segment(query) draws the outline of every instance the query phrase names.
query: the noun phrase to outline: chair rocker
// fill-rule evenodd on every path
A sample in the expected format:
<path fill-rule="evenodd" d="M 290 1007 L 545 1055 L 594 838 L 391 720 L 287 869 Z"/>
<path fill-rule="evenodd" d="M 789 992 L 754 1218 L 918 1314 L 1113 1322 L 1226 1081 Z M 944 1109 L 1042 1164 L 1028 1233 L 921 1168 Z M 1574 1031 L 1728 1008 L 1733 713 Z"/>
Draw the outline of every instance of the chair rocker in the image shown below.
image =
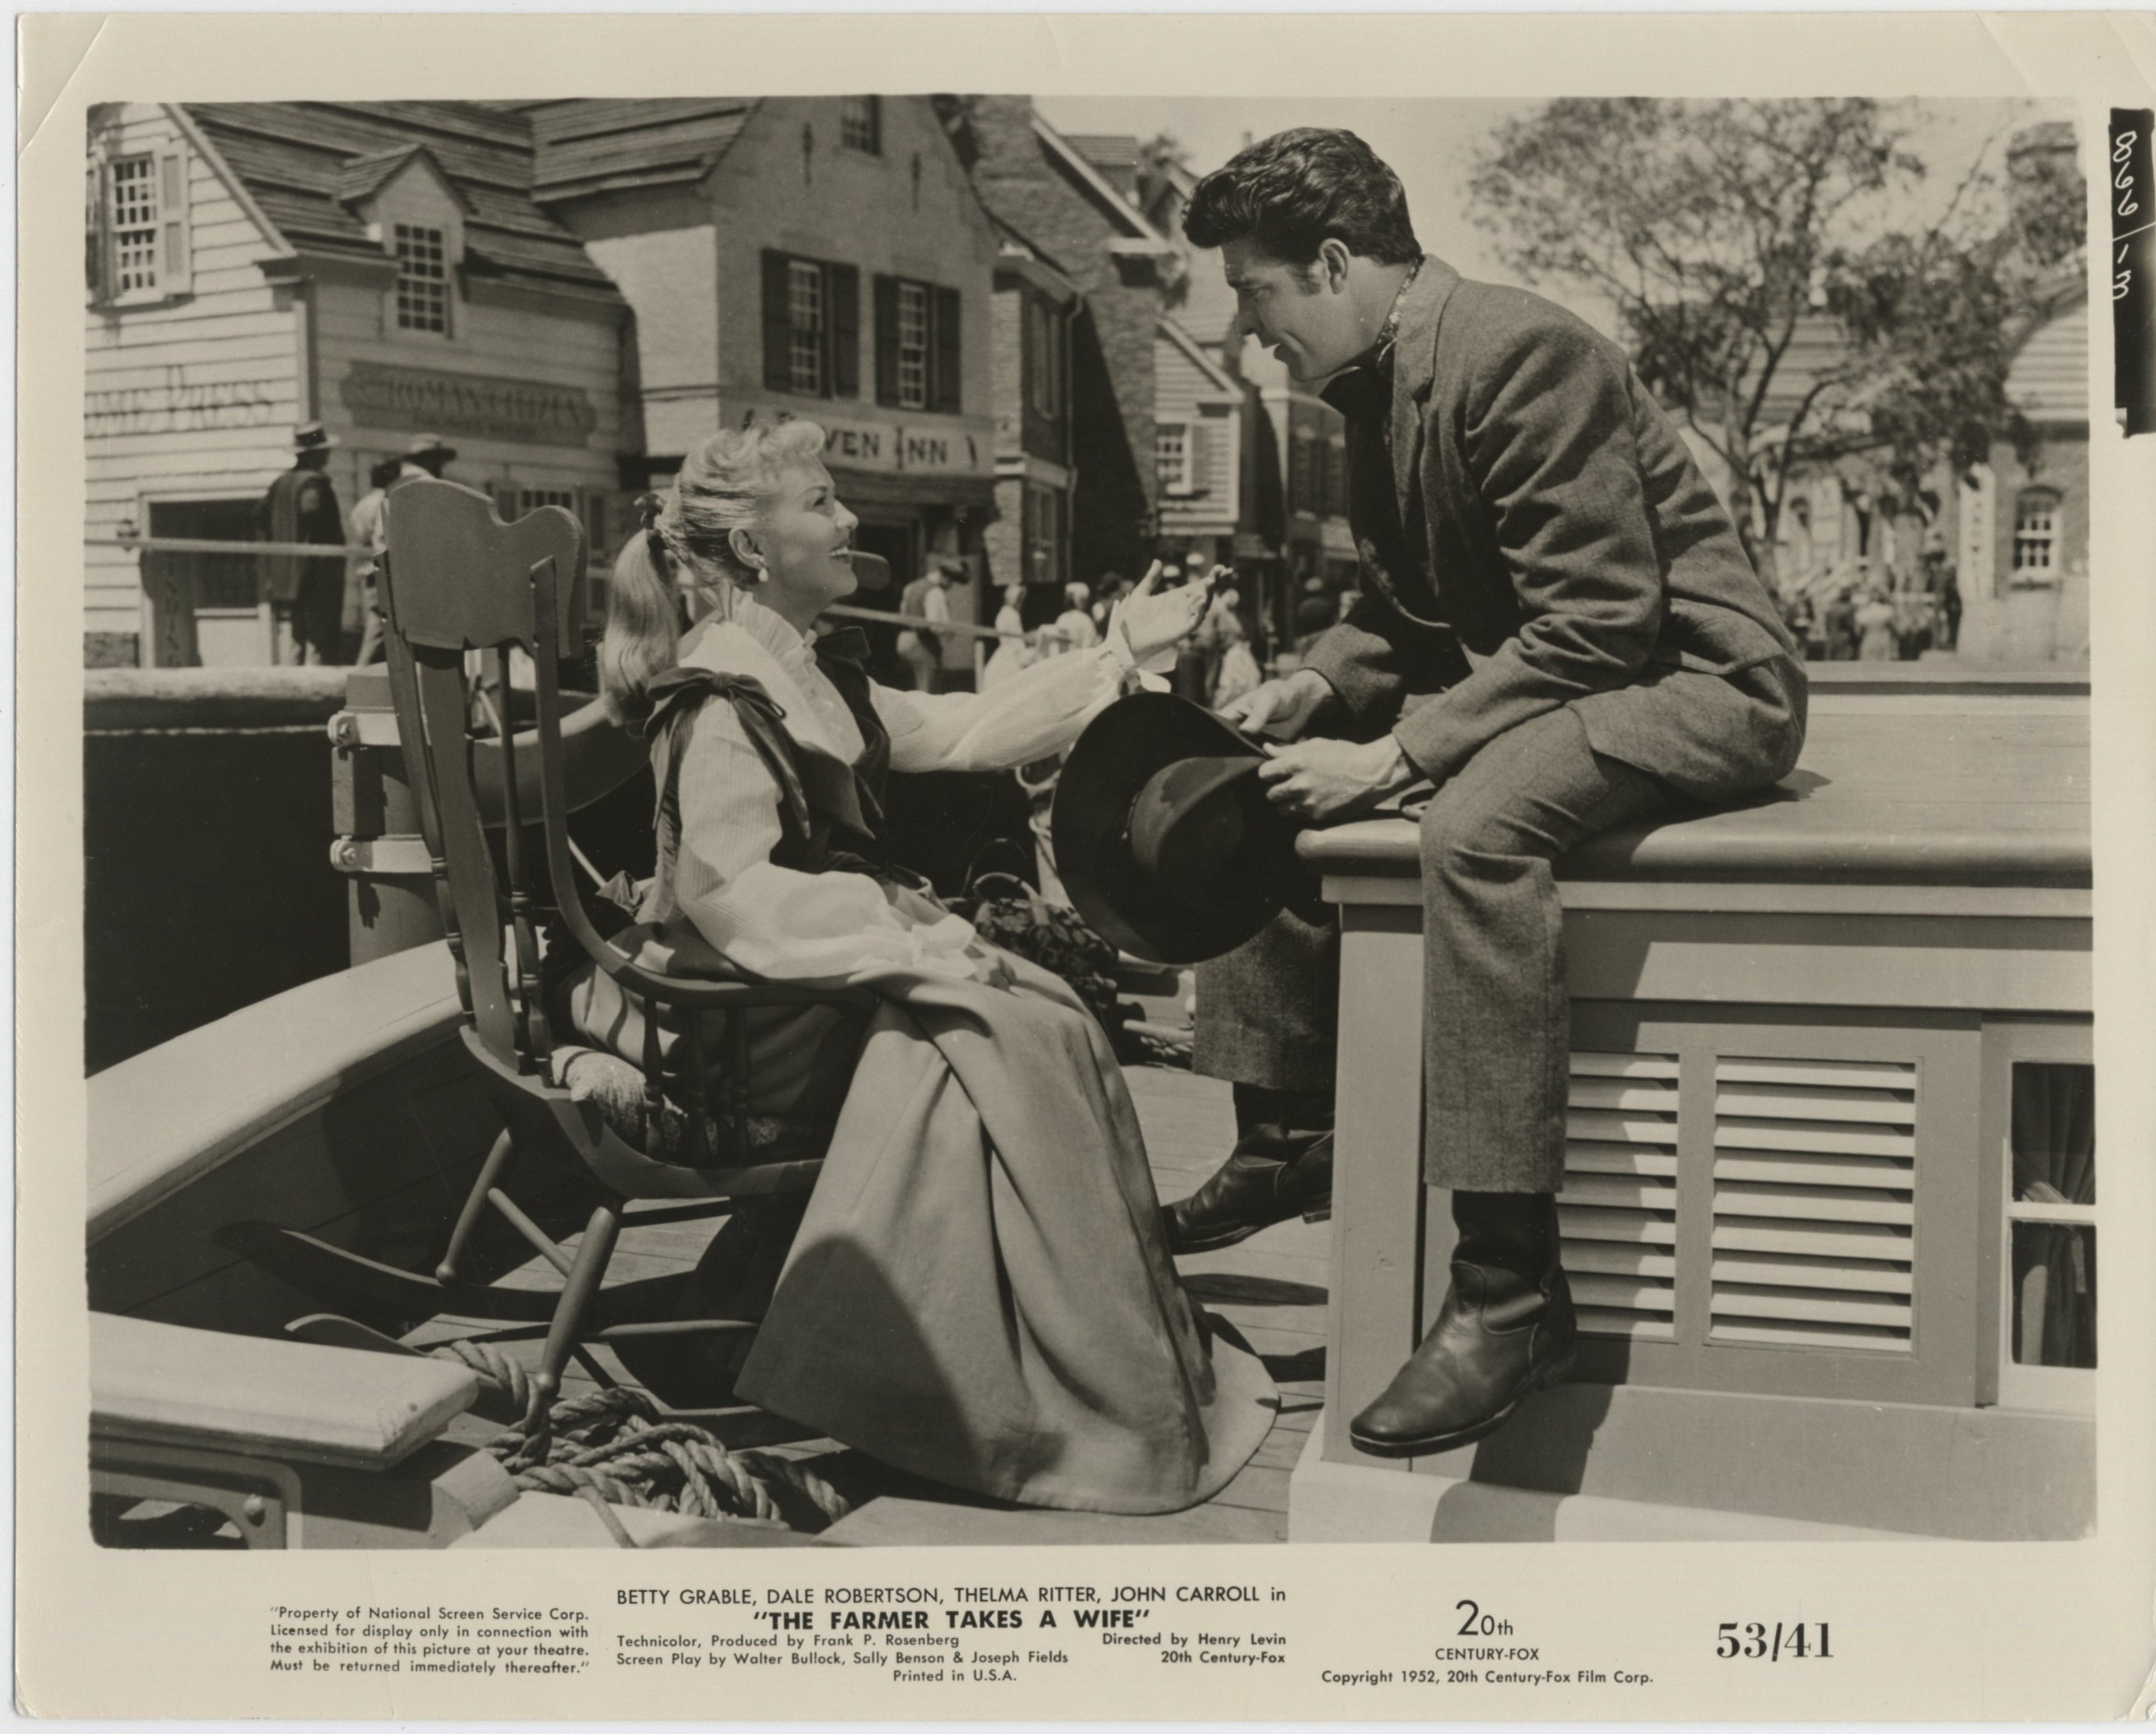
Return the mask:
<path fill-rule="evenodd" d="M 808 1192 L 822 1166 L 817 1153 L 757 1161 L 751 1140 L 748 1011 L 824 1004 L 866 1014 L 875 1002 L 863 991 L 665 976 L 641 967 L 593 928 L 575 881 L 567 823 L 560 664 L 582 653 L 584 546 L 581 525 L 566 509 L 547 505 L 505 526 L 486 495 L 449 482 L 413 480 L 390 495 L 382 597 L 394 709 L 465 1013 L 460 1034 L 503 1121 L 430 1281 L 269 1224 L 244 1224 L 238 1237 L 253 1259 L 305 1290 L 357 1295 L 413 1315 L 520 1321 L 485 1336 L 492 1342 L 546 1334 L 525 1425 L 540 1432 L 572 1354 L 602 1383 L 611 1383 L 588 1346 L 754 1331 L 750 1321 L 667 1318 L 673 1280 L 602 1286 L 623 1228 L 728 1214 L 743 1201 Z M 672 1115 L 682 1122 L 682 1160 L 659 1160 L 550 1075 L 553 1043 L 540 985 L 538 923 L 551 911 L 573 944 L 642 1008 L 642 1126 L 653 1135 Z M 536 1150 L 559 1159 L 602 1193 L 572 1255 L 503 1189 L 519 1157 Z M 557 1295 L 463 1280 L 464 1261 L 490 1208 L 563 1275 Z M 507 700 L 514 650 L 530 656 L 537 729 L 493 740 L 475 720 L 470 664 Z M 724 1013 L 723 1102 L 707 1104 L 705 1016 Z"/>

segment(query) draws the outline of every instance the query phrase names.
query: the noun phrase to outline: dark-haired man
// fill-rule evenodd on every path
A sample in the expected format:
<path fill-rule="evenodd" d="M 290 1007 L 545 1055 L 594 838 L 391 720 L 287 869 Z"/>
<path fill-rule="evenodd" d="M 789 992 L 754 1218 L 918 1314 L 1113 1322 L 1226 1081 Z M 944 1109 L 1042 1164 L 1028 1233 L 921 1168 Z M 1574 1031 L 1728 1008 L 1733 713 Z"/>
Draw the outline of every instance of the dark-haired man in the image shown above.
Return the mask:
<path fill-rule="evenodd" d="M 1527 1393 L 1569 1368 L 1575 1329 L 1554 1209 L 1564 1156 L 1569 1012 L 1553 859 L 1586 837 L 1686 798 L 1722 802 L 1772 783 L 1794 765 L 1802 744 L 1806 685 L 1800 660 L 1720 504 L 1620 348 L 1565 311 L 1523 290 L 1466 282 L 1417 244 L 1399 178 L 1352 132 L 1305 128 L 1255 143 L 1199 184 L 1184 221 L 1194 244 L 1219 248 L 1245 326 L 1301 381 L 1319 381 L 1348 423 L 1351 520 L 1362 562 L 1361 599 L 1287 679 L 1266 683 L 1230 710 L 1242 728 L 1286 743 L 1264 772 L 1273 800 L 1312 824 L 1350 818 L 1426 777 L 1436 791 L 1420 822 L 1424 940 L 1425 1182 L 1450 1190 L 1458 1236 L 1447 1299 L 1430 1335 L 1349 1433 L 1363 1450 L 1406 1456 L 1460 1446 L 1499 1426 Z M 1225 1167 L 1169 1213 L 1178 1250 L 1224 1246 L 1327 1195 L 1337 934 L 1284 916 L 1250 946 L 1200 970 L 1198 1065 L 1235 1084 L 1240 1141 Z"/>

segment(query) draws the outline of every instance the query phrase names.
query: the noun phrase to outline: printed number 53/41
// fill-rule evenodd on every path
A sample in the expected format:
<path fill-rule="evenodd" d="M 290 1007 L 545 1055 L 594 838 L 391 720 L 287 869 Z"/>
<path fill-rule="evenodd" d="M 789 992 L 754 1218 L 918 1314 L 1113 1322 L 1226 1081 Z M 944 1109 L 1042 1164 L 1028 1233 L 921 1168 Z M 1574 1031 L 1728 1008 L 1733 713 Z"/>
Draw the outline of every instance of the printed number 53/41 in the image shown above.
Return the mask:
<path fill-rule="evenodd" d="M 1719 1624 L 1716 1654 L 1724 1660 L 1832 1659 L 1829 1623 L 1741 1623 L 1731 1621 Z"/>

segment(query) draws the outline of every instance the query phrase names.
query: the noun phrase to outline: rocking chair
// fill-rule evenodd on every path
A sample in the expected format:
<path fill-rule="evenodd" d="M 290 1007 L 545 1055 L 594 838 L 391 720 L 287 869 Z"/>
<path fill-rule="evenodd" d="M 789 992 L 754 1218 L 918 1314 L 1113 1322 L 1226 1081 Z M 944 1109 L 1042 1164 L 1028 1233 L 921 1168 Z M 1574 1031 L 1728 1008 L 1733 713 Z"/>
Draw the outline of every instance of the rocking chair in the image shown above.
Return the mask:
<path fill-rule="evenodd" d="M 431 1284 L 311 1242 L 318 1275 L 322 1254 L 341 1264 L 345 1285 L 408 1305 L 424 1290 L 436 1312 L 488 1319 L 533 1319 L 543 1295 L 462 1280 L 463 1263 L 490 1208 L 563 1275 L 530 1391 L 526 1428 L 541 1429 L 572 1354 L 606 1383 L 587 1345 L 753 1331 L 748 1321 L 666 1318 L 649 1295 L 608 1308 L 601 1288 L 622 1229 L 731 1213 L 743 1201 L 808 1193 L 821 1169 L 820 1152 L 758 1161 L 751 1137 L 748 1011 L 824 1005 L 866 1015 L 875 1003 L 866 993 L 766 982 L 668 977 L 640 967 L 593 926 L 575 880 L 567 831 L 560 664 L 583 649 L 584 538 L 571 512 L 547 505 L 504 526 L 486 495 L 449 482 L 413 480 L 390 495 L 382 599 L 388 662 L 397 719 L 465 1015 L 461 1036 L 505 1124 L 480 1168 Z M 565 936 L 642 1009 L 643 1136 L 554 1081 L 549 1065 L 554 1045 L 540 986 L 539 921 L 550 911 Z M 572 1256 L 502 1189 L 514 1164 L 535 1150 L 562 1159 L 602 1193 Z M 536 737 L 507 727 L 514 650 L 529 655 Z M 476 654 L 482 686 L 495 685 L 503 699 L 498 740 L 476 725 L 468 669 Z M 707 1101 L 706 1014 L 723 1016 L 723 1101 Z M 678 1149 L 659 1150 L 659 1129 L 679 1125 Z M 288 1270 L 303 1237 L 280 1232 Z M 634 1213 L 631 1201 L 670 1201 Z M 530 1326 L 495 1337 L 536 1335 Z"/>

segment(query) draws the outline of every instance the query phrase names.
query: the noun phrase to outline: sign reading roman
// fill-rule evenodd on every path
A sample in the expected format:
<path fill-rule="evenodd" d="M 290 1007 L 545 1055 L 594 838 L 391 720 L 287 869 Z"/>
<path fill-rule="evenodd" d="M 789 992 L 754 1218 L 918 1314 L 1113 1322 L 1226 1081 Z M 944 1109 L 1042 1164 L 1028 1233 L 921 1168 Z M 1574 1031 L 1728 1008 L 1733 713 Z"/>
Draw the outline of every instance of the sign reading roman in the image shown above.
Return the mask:
<path fill-rule="evenodd" d="M 341 401 L 360 426 L 376 428 L 435 432 L 529 444 L 582 445 L 597 424 L 597 413 L 583 389 L 546 382 L 355 360 L 341 384 Z"/>

